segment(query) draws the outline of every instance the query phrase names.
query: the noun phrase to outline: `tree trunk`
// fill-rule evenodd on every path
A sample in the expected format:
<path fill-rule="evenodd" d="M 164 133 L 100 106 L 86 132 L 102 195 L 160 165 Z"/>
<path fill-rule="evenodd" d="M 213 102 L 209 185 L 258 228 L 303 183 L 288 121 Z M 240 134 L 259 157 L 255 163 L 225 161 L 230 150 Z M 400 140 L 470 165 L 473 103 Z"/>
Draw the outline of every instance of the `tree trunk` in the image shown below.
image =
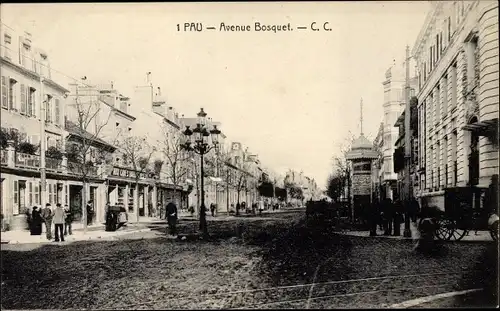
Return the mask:
<path fill-rule="evenodd" d="M 87 218 L 86 197 L 86 193 L 87 183 L 85 179 L 85 177 L 83 181 L 82 195 L 81 199 L 82 213 L 82 217 L 83 223 L 84 235 L 87 231 Z"/>
<path fill-rule="evenodd" d="M 138 200 L 139 198 L 139 185 L 138 180 L 136 180 L 135 185 L 134 196 L 133 201 L 134 199 L 134 203 L 133 203 L 136 207 L 136 218 L 138 224 L 140 220 L 140 208 Z"/>
<path fill-rule="evenodd" d="M 236 209 L 236 213 L 237 217 L 239 215 L 240 203 L 240 194 L 241 190 L 239 189 L 237 189 L 237 200 Z"/>

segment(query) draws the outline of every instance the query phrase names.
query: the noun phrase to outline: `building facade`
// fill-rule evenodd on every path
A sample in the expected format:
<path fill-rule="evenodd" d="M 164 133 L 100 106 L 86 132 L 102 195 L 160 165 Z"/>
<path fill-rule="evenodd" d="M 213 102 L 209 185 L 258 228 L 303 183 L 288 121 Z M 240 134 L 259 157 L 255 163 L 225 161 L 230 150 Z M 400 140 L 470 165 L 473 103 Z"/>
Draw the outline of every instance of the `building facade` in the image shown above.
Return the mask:
<path fill-rule="evenodd" d="M 499 66 L 498 51 L 498 3 L 494 1 L 451 1 L 447 2 L 434 2 L 414 46 L 412 53 L 417 62 L 419 83 L 418 102 L 419 129 L 418 134 L 420 196 L 430 204 L 444 208 L 444 188 L 464 186 L 488 187 L 493 176 L 498 174 L 498 127 L 499 97 L 498 73 Z"/>

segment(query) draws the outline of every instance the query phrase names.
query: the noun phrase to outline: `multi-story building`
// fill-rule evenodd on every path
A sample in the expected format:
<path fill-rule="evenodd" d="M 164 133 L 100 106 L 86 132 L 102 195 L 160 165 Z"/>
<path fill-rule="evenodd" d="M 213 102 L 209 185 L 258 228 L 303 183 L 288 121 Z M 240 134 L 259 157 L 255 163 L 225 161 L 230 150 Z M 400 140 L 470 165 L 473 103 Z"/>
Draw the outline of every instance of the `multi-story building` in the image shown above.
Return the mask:
<path fill-rule="evenodd" d="M 69 90 L 51 80 L 51 71 L 47 53 L 34 47 L 30 34 L 17 35 L 7 27 L 2 27 L 1 88 L 1 106 L 2 140 L 7 143 L 2 148 L 2 214 L 12 230 L 25 227 L 24 213 L 28 207 L 41 204 L 40 163 L 40 143 L 42 119 L 44 123 L 46 144 L 46 202 L 53 204 L 58 203 L 67 204 L 73 207 L 76 213 L 81 215 L 82 199 L 82 181 L 79 166 L 67 155 L 66 142 L 80 139 L 90 134 L 79 130 L 68 124 L 65 117 L 68 112 L 67 107 Z M 87 165 L 88 198 L 96 197 L 97 189 L 102 182 L 102 175 L 97 167 Z M 113 147 L 103 141 L 95 141 L 100 148 L 106 146 L 113 150 Z M 104 216 L 98 213 L 98 217 Z"/>
<path fill-rule="evenodd" d="M 395 143 L 398 138 L 398 129 L 393 126 L 405 108 L 404 89 L 406 84 L 403 65 L 397 65 L 395 63 L 386 71 L 384 85 L 384 106 L 383 133 L 382 140 L 383 144 L 380 151 L 382 156 L 380 171 L 381 176 L 380 187 L 380 192 L 381 198 L 387 198 L 394 199 L 394 193 L 397 188 L 397 175 L 394 170 L 394 161 L 393 156 L 395 148 Z M 411 89 L 410 90 L 411 96 L 413 96 L 418 82 L 416 78 L 412 78 L 410 82 Z M 410 66 L 412 65 L 413 61 L 410 61 Z"/>
<path fill-rule="evenodd" d="M 412 53 L 418 64 L 419 90 L 418 94 L 419 138 L 419 172 L 421 197 L 430 204 L 444 208 L 444 188 L 468 186 L 488 187 L 493 176 L 498 174 L 498 133 L 499 92 L 498 73 L 499 68 L 498 45 L 498 1 L 449 1 L 447 2 L 434 2 L 415 43 Z"/>

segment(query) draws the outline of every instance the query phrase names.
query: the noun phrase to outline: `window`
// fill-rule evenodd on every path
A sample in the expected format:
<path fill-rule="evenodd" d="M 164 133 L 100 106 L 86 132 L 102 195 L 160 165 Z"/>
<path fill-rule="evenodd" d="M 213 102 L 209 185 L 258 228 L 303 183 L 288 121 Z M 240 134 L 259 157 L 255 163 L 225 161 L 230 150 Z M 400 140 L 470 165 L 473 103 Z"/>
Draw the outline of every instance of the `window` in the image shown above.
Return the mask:
<path fill-rule="evenodd" d="M 441 91 L 440 86 L 441 85 L 437 84 L 436 89 L 436 93 L 435 110 L 435 117 L 436 115 L 435 123 L 437 123 L 440 121 L 441 117 L 440 105 L 441 103 Z"/>
<path fill-rule="evenodd" d="M 17 81 L 13 79 L 9 79 L 9 89 L 8 93 L 9 99 L 9 109 L 14 110 L 16 110 L 16 98 L 15 93 L 16 85 Z"/>
<path fill-rule="evenodd" d="M 2 108 L 8 108 L 8 94 L 7 81 L 7 77 L 3 76 L 1 78 L 1 104 Z"/>
<path fill-rule="evenodd" d="M 46 108 L 45 115 L 46 113 L 45 120 L 47 122 L 51 122 L 52 120 L 52 112 L 51 108 L 52 104 L 52 96 L 50 95 L 46 95 Z"/>
<path fill-rule="evenodd" d="M 438 58 L 439 60 L 440 53 L 441 51 L 439 41 L 439 34 L 437 34 L 436 37 L 436 44 L 435 59 L 437 64 Z"/>
<path fill-rule="evenodd" d="M 34 188 L 35 196 L 34 194 L 35 200 L 35 204 L 40 204 L 40 186 L 38 182 L 35 182 Z"/>
<path fill-rule="evenodd" d="M 447 39 L 448 41 L 446 42 L 450 43 L 451 39 L 452 32 L 451 31 L 451 17 L 448 17 L 447 22 Z"/>
<path fill-rule="evenodd" d="M 19 184 L 17 180 L 14 180 L 14 196 L 13 200 L 15 206 L 16 205 L 19 203 Z"/>
<path fill-rule="evenodd" d="M 450 107 L 452 110 L 457 104 L 457 65 L 458 64 L 454 63 L 451 68 L 451 95 L 450 102 L 451 100 Z"/>
<path fill-rule="evenodd" d="M 60 101 L 57 97 L 55 100 L 55 120 L 54 118 L 55 123 L 59 125 L 60 123 Z"/>
<path fill-rule="evenodd" d="M 439 48 L 440 54 L 441 55 L 442 55 L 444 50 L 443 45 L 443 36 L 442 31 L 439 35 L 439 42 L 440 50 Z"/>
<path fill-rule="evenodd" d="M 64 189 L 65 195 L 65 204 L 69 204 L 69 196 L 68 185 L 65 185 L 64 187 L 65 191 Z"/>
<path fill-rule="evenodd" d="M 116 122 L 115 126 L 116 124 L 116 127 L 119 127 L 120 123 L 118 122 Z"/>
<path fill-rule="evenodd" d="M 21 101 L 20 99 L 21 104 L 21 108 L 20 110 L 21 114 L 27 114 L 27 93 L 26 86 L 23 84 L 20 85 L 21 97 Z"/>
<path fill-rule="evenodd" d="M 29 206 L 30 206 L 34 205 L 33 198 L 33 186 L 32 182 L 28 182 L 28 202 Z"/>
<path fill-rule="evenodd" d="M 10 35 L 8 34 L 4 34 L 4 43 L 7 44 L 11 44 L 11 42 L 12 40 Z"/>
<path fill-rule="evenodd" d="M 443 104 L 442 108 L 443 112 L 443 116 L 446 116 L 448 109 L 448 77 L 446 74 L 443 78 L 442 85 L 443 83 L 443 101 L 442 99 Z"/>
<path fill-rule="evenodd" d="M 429 72 L 432 71 L 433 63 L 433 48 L 432 45 L 429 49 L 429 60 L 430 64 L 429 68 Z"/>
<path fill-rule="evenodd" d="M 28 93 L 28 97 L 27 114 L 30 116 L 36 116 L 36 100 L 35 102 L 36 91 L 35 89 L 30 87 Z"/>
<path fill-rule="evenodd" d="M 52 184 L 48 184 L 48 203 L 52 204 L 53 203 L 52 200 Z"/>

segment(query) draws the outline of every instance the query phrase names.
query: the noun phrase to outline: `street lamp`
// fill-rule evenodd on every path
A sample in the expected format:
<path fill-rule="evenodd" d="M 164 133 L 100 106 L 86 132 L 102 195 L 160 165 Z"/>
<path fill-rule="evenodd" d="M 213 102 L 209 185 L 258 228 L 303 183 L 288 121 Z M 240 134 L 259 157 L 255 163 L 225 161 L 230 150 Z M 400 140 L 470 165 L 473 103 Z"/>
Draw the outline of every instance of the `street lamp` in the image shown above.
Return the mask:
<path fill-rule="evenodd" d="M 200 174 L 201 176 L 201 195 L 200 218 L 200 229 L 204 237 L 208 237 L 208 233 L 206 221 L 205 208 L 204 178 L 204 155 L 208 153 L 213 149 L 218 147 L 218 136 L 221 132 L 215 124 L 211 130 L 207 130 L 206 117 L 206 112 L 201 108 L 200 112 L 197 114 L 198 118 L 197 126 L 192 131 L 188 125 L 183 133 L 187 138 L 185 142 L 181 144 L 181 148 L 182 148 L 188 151 L 192 151 L 201 156 Z M 211 136 L 211 142 L 207 141 L 209 136 Z M 192 141 L 194 136 L 194 142 Z"/>

